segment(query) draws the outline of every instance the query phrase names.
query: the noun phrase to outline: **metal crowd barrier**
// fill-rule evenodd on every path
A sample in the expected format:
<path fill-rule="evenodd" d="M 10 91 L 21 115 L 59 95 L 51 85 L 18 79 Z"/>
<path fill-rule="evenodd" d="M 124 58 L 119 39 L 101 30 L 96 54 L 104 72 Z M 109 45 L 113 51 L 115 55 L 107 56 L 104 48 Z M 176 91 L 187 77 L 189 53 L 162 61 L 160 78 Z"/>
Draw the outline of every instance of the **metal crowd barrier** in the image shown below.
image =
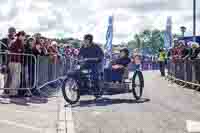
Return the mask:
<path fill-rule="evenodd" d="M 66 76 L 67 72 L 71 66 L 70 63 L 71 59 L 65 56 L 57 56 L 57 57 L 53 55 L 45 56 L 36 56 L 29 54 L 20 54 L 14 53 L 0 52 L 0 90 L 4 89 L 8 90 L 12 89 L 19 90 L 29 90 L 35 88 L 40 88 L 53 81 L 58 80 Z"/>
<path fill-rule="evenodd" d="M 178 59 L 174 61 L 170 60 L 169 59 L 168 66 L 168 77 L 174 80 L 179 81 L 183 83 L 192 85 L 200 87 L 200 59 L 190 60 L 186 60 Z"/>
<path fill-rule="evenodd" d="M 151 62 L 147 63 L 141 63 L 141 68 L 143 71 L 148 70 L 146 71 L 151 70 L 159 70 L 159 63 L 157 62 Z M 128 66 L 129 71 L 134 71 L 135 69 L 135 64 L 130 63 Z"/>
<path fill-rule="evenodd" d="M 34 55 L 28 54 L 20 54 L 14 53 L 0 52 L 0 74 L 1 78 L 0 85 L 0 89 L 8 89 L 6 90 L 15 89 L 19 89 L 23 90 L 25 89 L 32 88 L 36 87 L 36 58 Z"/>
<path fill-rule="evenodd" d="M 66 76 L 67 72 L 70 68 L 70 59 L 68 57 L 64 56 L 58 56 L 54 58 L 57 58 L 56 61 L 51 56 L 38 56 L 37 59 L 37 87 L 39 87 L 44 85 L 50 82 L 57 80 Z"/>

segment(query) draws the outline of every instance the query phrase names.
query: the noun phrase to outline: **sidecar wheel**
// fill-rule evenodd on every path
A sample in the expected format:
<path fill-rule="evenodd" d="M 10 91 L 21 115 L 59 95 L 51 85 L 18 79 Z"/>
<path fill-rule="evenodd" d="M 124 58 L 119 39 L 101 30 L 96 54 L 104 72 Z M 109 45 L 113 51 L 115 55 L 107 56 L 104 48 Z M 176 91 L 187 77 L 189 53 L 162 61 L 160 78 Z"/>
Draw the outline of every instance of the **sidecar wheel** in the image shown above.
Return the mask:
<path fill-rule="evenodd" d="M 144 79 L 143 75 L 141 71 L 136 71 L 133 76 L 132 81 L 132 90 L 133 96 L 134 96 L 136 100 L 138 100 L 142 97 L 144 85 Z"/>

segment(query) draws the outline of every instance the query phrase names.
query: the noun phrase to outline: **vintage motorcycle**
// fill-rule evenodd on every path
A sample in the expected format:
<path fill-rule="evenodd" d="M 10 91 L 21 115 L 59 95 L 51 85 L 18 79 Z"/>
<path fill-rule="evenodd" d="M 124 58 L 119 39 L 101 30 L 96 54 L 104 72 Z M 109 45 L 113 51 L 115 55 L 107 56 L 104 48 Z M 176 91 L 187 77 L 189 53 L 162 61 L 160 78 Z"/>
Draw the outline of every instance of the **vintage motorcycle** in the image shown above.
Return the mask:
<path fill-rule="evenodd" d="M 62 93 L 65 100 L 70 104 L 76 104 L 79 100 L 81 95 L 92 95 L 97 99 L 101 97 L 103 95 L 113 95 L 127 93 L 132 93 L 136 100 L 138 100 L 142 97 L 144 85 L 144 80 L 142 72 L 138 69 L 136 70 L 131 78 L 129 78 L 129 74 L 128 67 L 124 72 L 122 81 L 118 82 L 105 81 L 104 76 L 106 71 L 103 69 L 102 65 L 97 65 L 99 64 L 97 58 L 88 58 L 86 59 L 79 59 L 81 60 L 73 59 L 71 60 L 72 66 L 66 77 L 63 82 L 62 87 Z M 98 73 L 98 80 L 95 79 L 94 76 L 92 69 L 83 67 L 84 66 L 86 62 L 91 62 L 91 61 L 95 62 L 96 61 L 97 66 L 93 66 L 93 68 L 96 68 L 96 73 Z"/>

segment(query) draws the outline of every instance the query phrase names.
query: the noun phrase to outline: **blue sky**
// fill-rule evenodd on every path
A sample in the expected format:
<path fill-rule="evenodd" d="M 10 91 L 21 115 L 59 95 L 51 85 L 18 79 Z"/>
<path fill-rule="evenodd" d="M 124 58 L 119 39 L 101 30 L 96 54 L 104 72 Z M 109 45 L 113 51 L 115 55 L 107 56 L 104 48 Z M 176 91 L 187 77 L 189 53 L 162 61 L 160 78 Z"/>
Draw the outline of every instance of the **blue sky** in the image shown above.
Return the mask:
<path fill-rule="evenodd" d="M 183 25 L 187 27 L 187 31 L 186 35 L 192 35 L 192 5 L 191 0 L 0 0 L 0 36 L 5 36 L 7 32 L 8 26 L 15 26 L 19 30 L 24 30 L 29 33 L 40 32 L 47 36 L 54 37 L 61 33 L 65 34 L 66 37 L 73 37 L 81 39 L 85 33 L 90 33 L 94 34 L 96 41 L 104 43 L 105 41 L 105 36 L 107 29 L 108 20 L 108 16 L 114 14 L 114 43 L 126 42 L 132 38 L 134 34 L 143 30 L 147 28 L 152 29 L 152 28 L 165 29 L 166 22 L 167 16 L 172 16 L 173 26 L 173 32 L 176 33 L 181 32 L 179 27 Z M 200 36 L 200 1 L 197 0 L 197 31 Z"/>

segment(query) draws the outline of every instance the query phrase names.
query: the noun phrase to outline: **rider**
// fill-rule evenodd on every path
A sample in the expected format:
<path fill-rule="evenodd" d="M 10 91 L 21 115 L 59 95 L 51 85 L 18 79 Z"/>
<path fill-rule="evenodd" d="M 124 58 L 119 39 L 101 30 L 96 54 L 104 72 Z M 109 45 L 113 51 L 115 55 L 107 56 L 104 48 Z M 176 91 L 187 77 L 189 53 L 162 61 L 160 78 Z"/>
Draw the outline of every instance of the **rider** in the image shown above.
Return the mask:
<path fill-rule="evenodd" d="M 95 82 L 96 81 L 99 80 L 99 71 L 98 66 L 101 62 L 104 56 L 104 54 L 102 50 L 98 45 L 93 43 L 93 35 L 89 34 L 86 34 L 84 37 L 84 43 L 80 49 L 79 56 L 79 57 L 83 59 L 90 58 L 95 58 L 98 60 L 94 61 L 88 61 L 85 63 L 83 67 L 86 68 L 88 68 L 92 70 L 92 74 Z"/>

